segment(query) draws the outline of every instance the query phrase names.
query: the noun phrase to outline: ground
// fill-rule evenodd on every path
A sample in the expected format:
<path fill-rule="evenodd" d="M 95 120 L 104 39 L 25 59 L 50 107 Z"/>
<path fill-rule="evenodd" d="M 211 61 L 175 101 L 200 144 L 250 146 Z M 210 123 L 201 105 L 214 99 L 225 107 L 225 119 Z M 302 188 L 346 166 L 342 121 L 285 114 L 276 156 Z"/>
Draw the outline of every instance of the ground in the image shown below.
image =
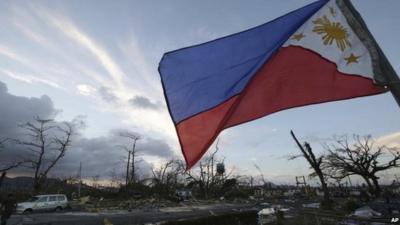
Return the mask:
<path fill-rule="evenodd" d="M 95 225 L 104 224 L 105 219 L 109 221 L 114 225 L 152 224 L 165 221 L 169 221 L 219 215 L 235 212 L 255 211 L 259 209 L 251 204 L 211 204 L 209 205 L 189 206 L 171 207 L 167 207 L 159 209 L 145 210 L 133 210 L 129 212 L 126 210 L 119 210 L 105 211 L 97 213 L 81 212 L 44 213 L 34 213 L 26 215 L 13 215 L 9 221 L 11 225 L 32 225 L 36 224 L 67 225 L 73 224 L 80 225 Z"/>

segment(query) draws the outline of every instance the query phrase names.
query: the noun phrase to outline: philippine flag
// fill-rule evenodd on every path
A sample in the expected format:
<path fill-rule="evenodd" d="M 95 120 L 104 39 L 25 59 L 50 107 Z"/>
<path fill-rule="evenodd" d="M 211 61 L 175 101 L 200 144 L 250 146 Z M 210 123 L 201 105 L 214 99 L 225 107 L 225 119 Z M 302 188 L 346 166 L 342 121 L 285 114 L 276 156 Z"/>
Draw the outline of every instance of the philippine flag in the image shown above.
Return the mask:
<path fill-rule="evenodd" d="M 365 25 L 360 16 L 348 0 L 320 0 L 260 26 L 232 35 L 198 45 L 166 53 L 160 62 L 159 69 L 169 110 L 177 131 L 182 150 L 187 164 L 187 168 L 191 168 L 203 155 L 222 130 L 239 124 L 253 120 L 284 109 L 312 104 L 378 94 L 386 92 L 384 73 L 395 73 Z"/>

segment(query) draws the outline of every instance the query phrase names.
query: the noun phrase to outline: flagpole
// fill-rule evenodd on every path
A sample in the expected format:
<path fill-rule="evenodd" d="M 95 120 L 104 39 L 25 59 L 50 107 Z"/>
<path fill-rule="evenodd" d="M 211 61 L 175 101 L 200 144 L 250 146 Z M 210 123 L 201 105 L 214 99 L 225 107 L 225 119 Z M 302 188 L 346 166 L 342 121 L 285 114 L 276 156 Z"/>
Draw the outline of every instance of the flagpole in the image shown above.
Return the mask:
<path fill-rule="evenodd" d="M 396 73 L 396 72 L 392 66 L 379 46 L 374 39 L 375 45 L 377 46 L 379 57 L 382 59 L 381 64 L 383 65 L 380 65 L 383 71 L 382 75 L 385 79 L 386 81 L 385 85 L 391 92 L 396 101 L 400 108 L 400 79 Z"/>
<path fill-rule="evenodd" d="M 391 74 L 384 74 L 386 79 L 387 79 L 387 86 L 389 90 L 390 90 L 392 94 L 399 106 L 400 108 L 400 80 L 398 76 L 397 76 L 395 72 Z M 389 63 L 390 67 L 392 66 Z M 390 75 L 394 75 L 395 76 L 390 76 Z M 393 67 L 392 70 L 394 71 Z"/>
<path fill-rule="evenodd" d="M 349 23 L 355 24 L 362 29 L 355 29 L 356 33 L 361 33 L 361 40 L 368 46 L 373 48 L 374 54 L 370 54 L 377 56 L 373 63 L 374 65 L 375 79 L 378 85 L 381 85 L 390 90 L 394 98 L 399 106 L 400 108 L 400 80 L 394 69 L 381 49 L 366 25 L 360 14 L 349 0 L 338 0 L 339 6 L 345 6 L 345 9 L 349 10 L 352 15 L 352 18 L 347 18 Z M 376 79 L 377 77 L 382 79 Z"/>

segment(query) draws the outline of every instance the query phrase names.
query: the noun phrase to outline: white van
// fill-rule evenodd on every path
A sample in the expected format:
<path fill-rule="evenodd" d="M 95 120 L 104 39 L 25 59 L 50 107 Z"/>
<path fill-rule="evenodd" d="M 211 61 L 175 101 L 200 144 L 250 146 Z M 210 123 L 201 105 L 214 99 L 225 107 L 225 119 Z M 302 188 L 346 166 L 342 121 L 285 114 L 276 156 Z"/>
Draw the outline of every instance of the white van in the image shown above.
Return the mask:
<path fill-rule="evenodd" d="M 64 209 L 68 206 L 68 201 L 67 197 L 63 194 L 55 194 L 51 195 L 38 195 L 31 198 L 31 199 L 26 202 L 22 202 L 17 204 L 17 209 L 16 209 L 18 213 L 24 213 L 36 211 L 47 211 L 51 210 L 60 211 Z"/>

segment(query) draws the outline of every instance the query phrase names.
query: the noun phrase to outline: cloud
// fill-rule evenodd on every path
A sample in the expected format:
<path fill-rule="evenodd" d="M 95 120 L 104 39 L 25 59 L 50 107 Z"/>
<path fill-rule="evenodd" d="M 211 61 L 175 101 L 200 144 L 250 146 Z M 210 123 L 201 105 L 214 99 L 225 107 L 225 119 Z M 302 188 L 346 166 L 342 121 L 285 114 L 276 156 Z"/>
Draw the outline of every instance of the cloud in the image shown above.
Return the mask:
<path fill-rule="evenodd" d="M 66 40 L 54 32 L 48 27 L 54 28 L 54 25 L 49 24 L 44 14 L 37 10 L 34 4 L 24 4 L 28 7 L 23 7 L 15 5 L 11 6 L 12 12 L 7 18 L 11 22 L 8 24 L 15 26 L 13 28 L 25 35 L 25 40 L 28 42 L 35 42 L 40 45 L 40 53 L 47 53 L 52 60 L 61 60 L 62 63 L 54 66 L 48 61 L 44 64 L 40 63 L 40 61 L 31 62 L 24 57 L 27 53 L 19 55 L 4 46 L 0 46 L 0 53 L 11 59 L 37 71 L 43 71 L 44 68 L 50 72 L 48 73 L 58 73 L 62 70 L 62 75 L 67 75 L 70 81 L 70 74 L 75 74 L 79 73 L 81 78 L 83 74 L 91 79 L 99 82 L 103 84 L 112 82 L 100 74 L 89 67 L 90 63 L 84 63 L 81 57 L 76 57 L 76 52 L 67 44 L 65 44 Z M 64 68 L 63 64 L 67 64 L 68 66 Z M 21 46 L 15 46 L 16 50 Z"/>
<path fill-rule="evenodd" d="M 84 176 L 87 177 L 98 175 L 103 178 L 108 177 L 110 172 L 114 169 L 118 174 L 122 174 L 126 168 L 126 151 L 119 146 L 124 145 L 132 145 L 129 139 L 117 135 L 122 132 L 129 132 L 140 135 L 140 132 L 134 132 L 124 129 L 115 129 L 110 131 L 105 135 L 99 137 L 89 138 L 83 137 L 78 131 L 72 140 L 72 144 L 65 157 L 57 165 L 51 173 L 54 176 L 75 176 L 79 165 L 79 161 L 83 163 Z M 13 139 L 28 138 L 26 131 L 17 125 L 33 120 L 34 116 L 38 116 L 44 118 L 56 119 L 59 111 L 55 108 L 51 99 L 45 95 L 39 98 L 32 98 L 16 96 L 8 93 L 6 84 L 0 82 L 0 120 L 0 138 L 8 137 Z M 165 140 L 154 137 L 147 137 L 143 136 L 137 143 L 138 156 L 143 158 L 150 157 L 161 159 L 167 159 L 175 157 L 173 150 Z M 23 157 L 27 157 L 27 153 L 26 148 L 13 142 L 7 142 L 5 150 L 0 153 L 0 164 L 4 164 L 12 161 L 17 161 Z M 149 162 L 145 160 L 138 164 L 142 175 L 148 173 L 151 166 Z M 85 128 L 85 123 L 80 122 L 86 120 L 85 116 L 80 115 L 71 121 L 81 127 Z M 32 170 L 22 167 L 12 173 L 19 174 L 30 175 Z M 61 122 L 55 120 L 55 124 Z"/>
<path fill-rule="evenodd" d="M 108 52 L 99 45 L 87 34 L 82 31 L 75 25 L 70 21 L 62 16 L 53 14 L 46 10 L 37 10 L 38 12 L 41 11 L 40 16 L 44 16 L 52 25 L 69 38 L 77 43 L 89 51 L 93 55 L 109 74 L 113 79 L 116 85 L 120 88 L 124 89 L 123 81 L 126 76 L 122 70 L 118 65 L 108 53 Z"/>
<path fill-rule="evenodd" d="M 34 97 L 30 98 L 12 95 L 8 92 L 7 85 L 0 81 L 0 132 L 0 139 L 5 138 L 15 139 L 16 138 L 26 138 L 25 131 L 20 129 L 19 126 L 20 125 L 33 120 L 36 115 L 42 118 L 51 119 L 55 118 L 58 114 L 60 110 L 56 109 L 51 99 L 46 95 L 44 95 L 39 98 Z M 8 141 L 5 146 L 5 150 L 0 153 L 0 165 L 5 165 L 12 162 L 21 160 L 26 154 L 25 149 L 11 141 Z"/>
<path fill-rule="evenodd" d="M 136 35 L 132 34 L 129 39 L 116 43 L 122 53 L 126 56 L 123 57 L 128 60 L 132 71 L 136 71 L 136 73 L 140 75 L 142 85 L 136 87 L 137 88 L 157 98 L 163 97 L 160 91 L 160 87 L 158 83 L 153 81 L 158 80 L 158 73 L 156 67 L 150 64 L 144 53 L 143 49 L 143 44 L 140 44 Z M 156 52 L 159 51 L 155 49 L 151 52 Z M 159 54 L 161 55 L 162 51 L 160 50 Z"/>
<path fill-rule="evenodd" d="M 125 137 L 120 134 L 131 134 L 140 138 L 137 142 L 137 149 L 142 155 L 151 156 L 157 156 L 167 158 L 173 156 L 174 154 L 171 148 L 164 140 L 156 138 L 150 137 L 145 137 L 138 132 L 126 129 L 114 129 L 109 132 L 108 137 L 114 141 L 114 143 L 119 143 L 119 145 L 123 145 L 128 146 L 132 144 L 130 139 Z"/>
<path fill-rule="evenodd" d="M 173 152 L 170 147 L 165 141 L 161 139 L 148 138 L 144 141 L 143 146 L 141 152 L 146 155 L 155 156 L 159 156 L 164 158 L 168 158 L 174 156 Z"/>
<path fill-rule="evenodd" d="M 42 118 L 55 118 L 59 111 L 55 108 L 53 103 L 51 99 L 46 95 L 44 95 L 39 98 L 34 97 L 30 98 L 26 97 L 15 96 L 8 93 L 7 87 L 4 83 L 0 81 L 0 123 L 0 136 L 12 136 L 17 134 L 17 128 L 18 124 L 27 122 L 32 120 L 34 116 L 38 116 Z"/>
<path fill-rule="evenodd" d="M 104 86 L 101 86 L 98 90 L 97 89 L 98 93 L 103 100 L 108 103 L 113 103 L 117 102 L 118 98 L 110 89 Z"/>
<path fill-rule="evenodd" d="M 396 132 L 396 133 L 389 134 L 378 138 L 377 139 L 375 143 L 376 146 L 380 146 L 384 145 L 390 148 L 399 148 L 399 152 L 400 150 L 400 132 Z"/>
<path fill-rule="evenodd" d="M 37 82 L 45 84 L 56 88 L 60 88 L 60 86 L 55 82 L 49 79 L 44 78 L 36 74 L 35 75 L 31 74 L 23 74 L 13 71 L 12 71 L 2 68 L 0 71 L 3 74 L 9 77 L 23 82 L 30 83 Z M 33 68 L 34 71 L 38 70 L 38 66 L 35 63 L 20 55 L 8 48 L 0 45 L 0 55 L 7 57 L 7 58 L 19 63 L 19 67 L 26 67 Z"/>
<path fill-rule="evenodd" d="M 86 96 L 93 95 L 96 91 L 97 90 L 93 87 L 89 85 L 85 84 L 80 84 L 76 86 L 77 89 L 79 94 Z"/>
<path fill-rule="evenodd" d="M 125 127 L 134 128 L 142 133 L 154 137 L 154 141 L 146 152 L 153 152 L 160 148 L 167 148 L 166 143 L 178 152 L 178 144 L 174 127 L 165 106 L 156 67 L 152 66 L 157 63 L 160 52 L 149 50 L 145 51 L 146 43 L 141 41 L 139 33 L 133 33 L 128 30 L 114 39 L 106 39 L 96 36 L 97 30 L 87 24 L 81 24 L 77 18 L 65 8 L 49 7 L 45 4 L 30 3 L 25 5 L 11 4 L 12 9 L 7 15 L 9 22 L 5 24 L 15 36 L 15 41 L 5 42 L 4 47 L 0 49 L 0 58 L 4 58 L 3 69 L 9 71 L 8 76 L 25 83 L 45 83 L 45 81 L 51 81 L 66 89 L 62 92 L 57 92 L 59 102 L 56 104 L 63 104 L 76 94 L 80 94 L 81 98 L 75 100 L 77 104 L 83 104 L 88 107 L 66 109 L 65 116 L 75 113 L 79 114 L 83 111 L 89 115 L 88 122 L 90 126 L 86 131 L 88 135 L 103 135 L 110 129 L 117 127 Z M 98 120 L 102 115 L 113 117 L 112 120 Z M 28 44 L 29 48 L 19 45 L 21 41 Z M 42 81 L 26 75 L 38 76 Z M 40 88 L 39 84 L 33 88 Z M 138 98 L 133 96 L 144 96 Z M 48 82 L 45 85 L 52 85 Z"/>
<path fill-rule="evenodd" d="M 31 65 L 31 61 L 17 54 L 8 48 L 4 46 L 0 46 L 0 55 L 6 56 L 8 58 L 18 62 L 22 64 L 29 65 Z"/>
<path fill-rule="evenodd" d="M 23 74 L 18 74 L 14 72 L 9 71 L 4 69 L 0 69 L 0 72 L 11 78 L 27 83 L 31 83 L 36 82 L 45 84 L 55 88 L 60 88 L 60 86 L 56 83 L 50 80 L 38 77 L 38 76 L 27 75 Z"/>
<path fill-rule="evenodd" d="M 124 145 L 131 146 L 132 144 L 129 139 L 125 139 L 117 135 L 115 130 L 111 130 L 107 135 L 95 138 L 81 138 L 73 142 L 71 147 L 62 161 L 57 166 L 52 173 L 59 176 L 75 175 L 74 172 L 79 168 L 79 162 L 82 162 L 83 166 L 83 173 L 84 177 L 91 177 L 96 175 L 100 175 L 100 177 L 107 177 L 112 170 L 114 170 L 119 174 L 123 174 L 126 168 L 127 152 L 120 146 Z M 170 158 L 175 156 L 169 145 L 162 139 L 144 138 L 137 141 L 136 147 L 137 151 L 137 157 L 142 159 L 148 156 L 159 158 Z M 150 165 L 146 160 L 142 160 L 138 167 L 141 174 L 145 174 L 150 167 Z"/>
<path fill-rule="evenodd" d="M 97 38 L 97 30 L 87 24 L 81 24 L 75 14 L 70 12 L 66 8 L 50 7 L 45 4 L 30 3 L 24 5 L 10 4 L 11 10 L 7 17 L 9 21 L 7 25 L 13 32 L 14 36 L 28 44 L 30 48 L 21 47 L 18 42 L 11 41 L 3 48 L 3 52 L 0 56 L 7 64 L 4 68 L 13 73 L 13 78 L 23 82 L 29 82 L 25 79 L 27 74 L 38 76 L 44 80 L 52 81 L 64 89 L 60 95 L 69 95 L 65 99 L 72 97 L 68 90 L 72 90 L 84 98 L 76 99 L 77 103 L 83 103 L 87 105 L 86 113 L 92 113 L 97 110 L 118 117 L 120 126 L 139 127 L 147 132 L 152 132 L 169 139 L 169 144 L 177 147 L 176 133 L 164 102 L 161 85 L 155 65 L 163 51 L 159 46 L 150 45 L 151 49 L 147 49 L 146 39 L 142 39 L 140 34 L 128 29 L 122 34 L 112 39 Z M 92 128 L 99 126 L 114 127 L 105 121 L 91 123 Z M 148 99 L 136 99 L 132 96 L 144 96 Z M 37 80 L 30 79 L 30 82 L 40 82 Z M 78 109 L 68 109 L 69 113 Z M 99 118 L 95 116 L 90 116 L 90 119 Z"/>
<path fill-rule="evenodd" d="M 135 96 L 129 100 L 129 102 L 131 106 L 146 109 L 159 110 L 161 105 L 161 103 L 160 102 L 154 103 L 150 101 L 151 100 L 146 97 L 142 96 Z"/>

